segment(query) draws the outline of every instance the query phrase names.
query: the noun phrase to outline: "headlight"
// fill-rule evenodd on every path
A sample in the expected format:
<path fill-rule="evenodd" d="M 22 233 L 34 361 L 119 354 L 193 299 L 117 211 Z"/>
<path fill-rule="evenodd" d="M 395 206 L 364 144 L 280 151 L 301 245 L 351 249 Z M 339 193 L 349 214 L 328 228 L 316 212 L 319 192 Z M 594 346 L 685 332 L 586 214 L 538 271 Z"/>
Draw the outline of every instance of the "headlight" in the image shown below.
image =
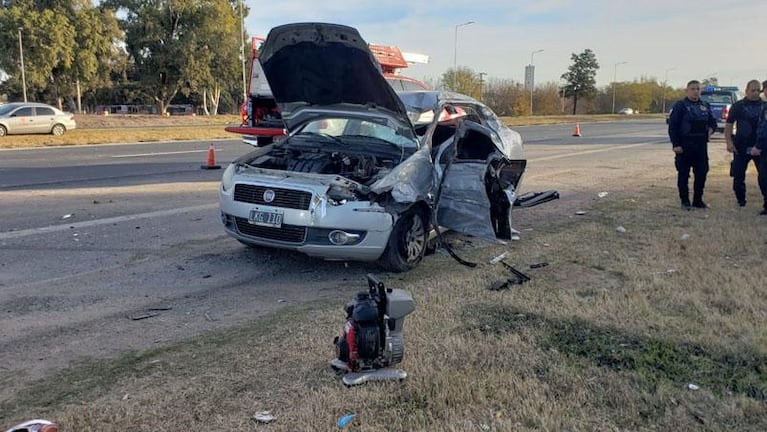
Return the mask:
<path fill-rule="evenodd" d="M 233 187 L 235 170 L 236 170 L 236 164 L 230 164 L 226 169 L 223 174 L 221 183 L 223 191 L 228 191 Z"/>

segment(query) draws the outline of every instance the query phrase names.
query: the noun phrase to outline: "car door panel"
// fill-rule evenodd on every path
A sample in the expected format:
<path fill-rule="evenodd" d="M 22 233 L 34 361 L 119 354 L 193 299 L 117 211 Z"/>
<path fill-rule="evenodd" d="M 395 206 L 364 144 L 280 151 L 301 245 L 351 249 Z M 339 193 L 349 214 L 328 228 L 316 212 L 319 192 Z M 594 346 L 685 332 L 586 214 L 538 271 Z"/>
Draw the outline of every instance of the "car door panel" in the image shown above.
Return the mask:
<path fill-rule="evenodd" d="M 436 158 L 441 177 L 437 197 L 437 221 L 439 225 L 455 231 L 490 240 L 501 238 L 510 238 L 510 208 L 514 198 L 508 195 L 515 195 L 514 188 L 508 181 L 508 171 L 505 169 L 511 162 L 499 155 L 494 146 L 492 136 L 494 132 L 488 128 L 471 121 L 463 121 L 459 125 L 452 141 L 444 143 Z M 506 181 L 499 181 L 501 173 L 505 173 Z M 489 192 L 493 195 L 494 203 L 490 199 Z"/>

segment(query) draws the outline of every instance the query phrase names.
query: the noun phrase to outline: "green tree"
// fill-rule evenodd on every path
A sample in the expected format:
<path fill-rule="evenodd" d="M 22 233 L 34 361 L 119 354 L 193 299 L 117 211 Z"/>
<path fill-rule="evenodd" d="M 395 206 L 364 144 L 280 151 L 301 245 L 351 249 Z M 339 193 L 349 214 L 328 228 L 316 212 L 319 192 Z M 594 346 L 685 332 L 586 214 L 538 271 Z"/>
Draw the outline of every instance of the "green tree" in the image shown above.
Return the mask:
<path fill-rule="evenodd" d="M 565 90 L 565 97 L 573 97 L 573 109 L 572 113 L 576 115 L 578 98 L 581 97 L 588 98 L 592 96 L 596 93 L 595 80 L 596 73 L 599 68 L 599 64 L 593 51 L 589 49 L 585 49 L 582 53 L 578 54 L 573 53 L 571 56 L 572 64 L 568 67 L 568 71 L 560 77 L 566 81 Z"/>
<path fill-rule="evenodd" d="M 220 0 L 201 1 L 181 0 L 108 0 L 108 4 L 122 12 L 125 17 L 120 23 L 125 33 L 126 48 L 133 62 L 136 74 L 145 93 L 157 103 L 160 113 L 165 113 L 168 105 L 179 92 L 187 96 L 193 93 L 203 92 L 219 83 L 218 88 L 232 88 L 237 79 L 231 60 L 239 61 L 239 47 L 244 36 L 240 33 L 238 1 Z"/>
<path fill-rule="evenodd" d="M 442 76 L 442 87 L 446 90 L 464 94 L 480 100 L 480 77 L 471 68 L 460 66 L 454 69 L 448 69 Z"/>
<path fill-rule="evenodd" d="M 43 98 L 57 101 L 60 109 L 64 98 L 72 98 L 80 87 L 91 89 L 104 84 L 109 76 L 109 64 L 117 49 L 116 43 L 121 36 L 114 14 L 109 10 L 93 7 L 91 0 L 6 0 L 0 13 L 0 44 L 0 68 L 10 72 L 11 82 L 9 86 L 14 94 L 21 94 L 20 53 L 18 47 L 18 29 L 22 28 L 22 37 L 27 88 L 33 99 Z"/>

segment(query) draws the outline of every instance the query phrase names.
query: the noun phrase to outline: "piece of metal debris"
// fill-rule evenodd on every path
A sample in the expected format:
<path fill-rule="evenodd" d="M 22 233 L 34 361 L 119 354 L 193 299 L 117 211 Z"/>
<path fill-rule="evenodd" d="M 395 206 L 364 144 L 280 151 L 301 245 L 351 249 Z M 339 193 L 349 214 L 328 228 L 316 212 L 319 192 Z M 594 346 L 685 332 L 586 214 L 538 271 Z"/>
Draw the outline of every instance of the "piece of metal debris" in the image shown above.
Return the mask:
<path fill-rule="evenodd" d="M 158 307 L 153 307 L 145 309 L 148 311 L 167 311 L 172 310 L 172 307 L 168 306 L 160 306 Z"/>
<path fill-rule="evenodd" d="M 148 313 L 140 313 L 127 316 L 132 320 L 141 320 L 153 317 L 160 315 L 160 313 L 158 312 L 152 312 Z"/>
<path fill-rule="evenodd" d="M 532 269 L 545 267 L 549 265 L 549 263 L 547 262 L 542 262 L 538 263 L 530 264 L 529 268 L 530 267 Z"/>
<path fill-rule="evenodd" d="M 685 241 L 689 239 L 690 237 L 690 235 L 688 233 L 684 233 L 680 238 L 680 240 Z"/>
<path fill-rule="evenodd" d="M 508 253 L 509 252 L 503 252 L 503 253 L 497 256 L 490 260 L 490 264 L 496 264 L 507 257 Z"/>
<path fill-rule="evenodd" d="M 262 412 L 257 412 L 254 416 L 255 420 L 261 423 L 268 423 L 272 422 L 275 418 L 270 412 L 271 411 L 260 411 Z"/>
<path fill-rule="evenodd" d="M 588 213 L 585 211 L 579 210 L 581 211 L 576 211 L 575 214 L 578 215 L 585 215 Z"/>
<path fill-rule="evenodd" d="M 608 194 L 608 192 L 604 191 L 600 192 L 596 195 L 600 198 L 603 198 L 607 196 Z"/>
<path fill-rule="evenodd" d="M 624 233 L 628 230 L 622 226 L 620 225 L 616 227 L 616 231 L 620 233 Z"/>
<path fill-rule="evenodd" d="M 690 390 L 699 390 L 700 387 L 697 385 L 692 383 L 688 383 L 687 388 Z"/>

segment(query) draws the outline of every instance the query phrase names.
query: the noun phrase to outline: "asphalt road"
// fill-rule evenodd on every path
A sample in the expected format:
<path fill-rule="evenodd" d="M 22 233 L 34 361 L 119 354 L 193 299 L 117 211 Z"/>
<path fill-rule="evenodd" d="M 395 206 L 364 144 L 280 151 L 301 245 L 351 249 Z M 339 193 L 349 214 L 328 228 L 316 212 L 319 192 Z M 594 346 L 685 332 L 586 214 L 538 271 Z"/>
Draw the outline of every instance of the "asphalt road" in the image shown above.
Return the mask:
<path fill-rule="evenodd" d="M 224 234 L 218 218 L 217 189 L 222 170 L 202 170 L 209 142 L 175 142 L 34 149 L 0 150 L 0 372 L 12 372 L 0 387 L 0 400 L 34 377 L 85 356 L 107 357 L 128 349 L 145 349 L 208 331 L 233 326 L 290 304 L 321 298 L 339 299 L 340 303 L 361 286 L 365 273 L 378 270 L 370 264 L 325 262 L 289 252 L 246 248 Z M 581 123 L 581 138 L 571 137 L 573 124 L 516 128 L 525 138 L 528 167 L 523 191 L 557 188 L 564 198 L 552 207 L 557 212 L 569 212 L 597 190 L 621 191 L 621 181 L 629 177 L 635 182 L 664 181 L 674 172 L 662 120 L 612 123 Z M 217 162 L 223 166 L 251 148 L 239 141 L 215 141 Z M 522 210 L 517 229 L 544 223 L 537 208 Z"/>

